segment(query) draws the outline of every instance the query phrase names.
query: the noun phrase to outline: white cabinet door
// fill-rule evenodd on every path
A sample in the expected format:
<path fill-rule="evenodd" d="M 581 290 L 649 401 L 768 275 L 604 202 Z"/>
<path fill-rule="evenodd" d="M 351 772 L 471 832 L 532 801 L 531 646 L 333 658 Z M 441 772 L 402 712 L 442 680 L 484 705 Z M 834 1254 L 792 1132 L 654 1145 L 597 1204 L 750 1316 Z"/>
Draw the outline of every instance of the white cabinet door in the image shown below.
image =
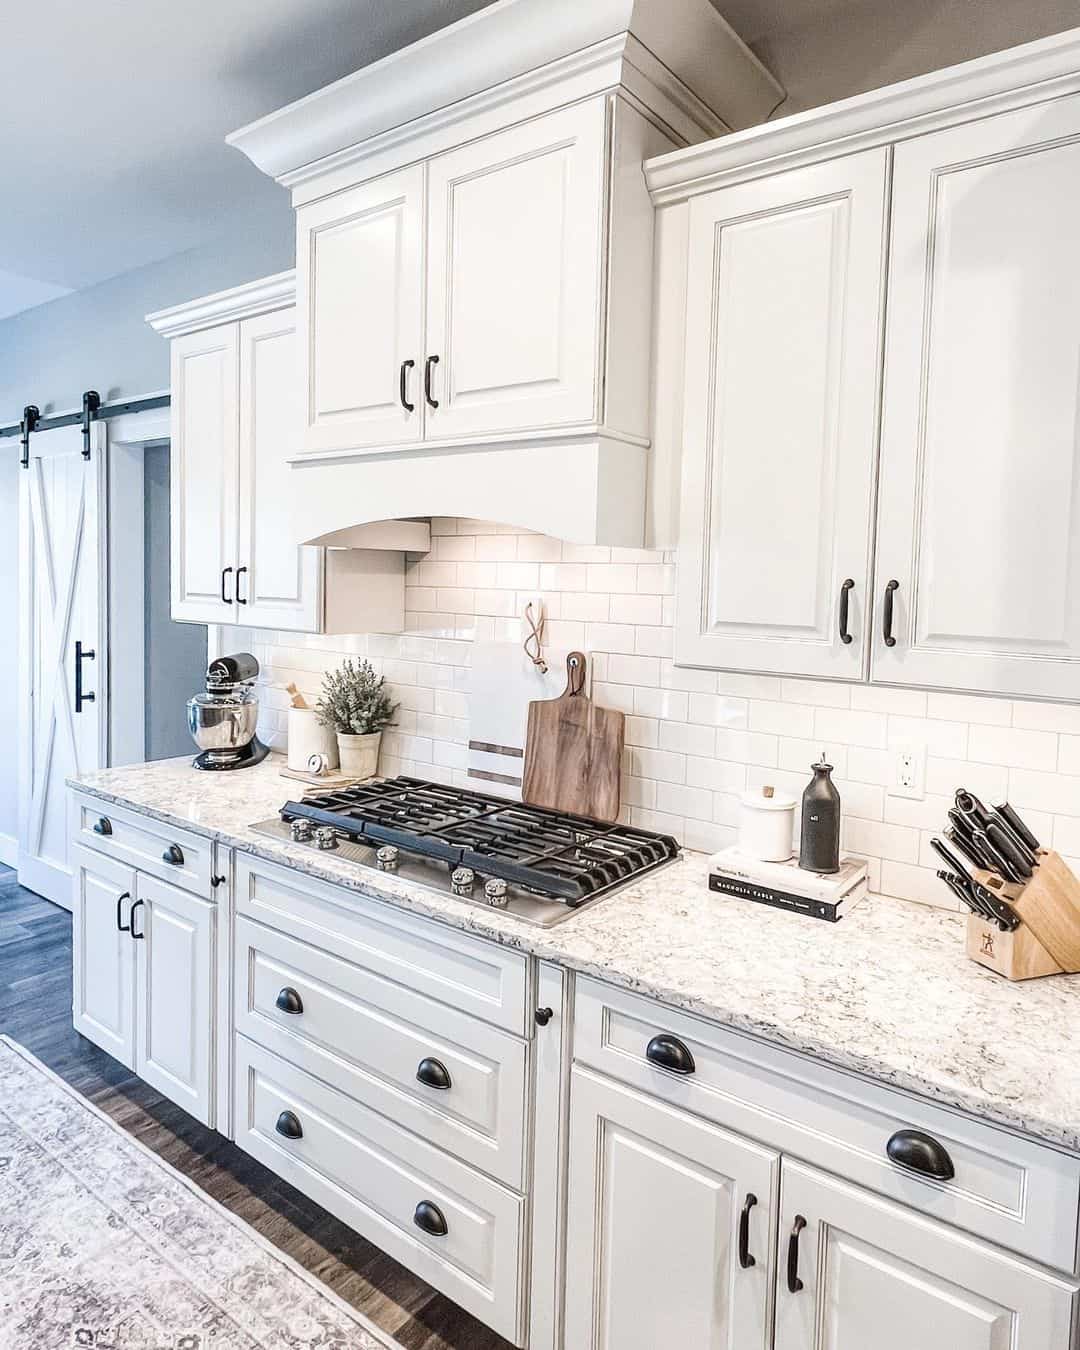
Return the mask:
<path fill-rule="evenodd" d="M 288 460 L 301 450 L 302 429 L 295 309 L 290 308 L 242 321 L 239 330 L 239 542 L 235 607 L 237 620 L 258 628 L 318 632 L 321 625 L 321 549 L 298 546 L 290 507 L 296 490 Z"/>
<path fill-rule="evenodd" d="M 171 448 L 172 576 L 172 619 L 209 624 L 235 622 L 235 571 L 236 565 L 238 466 L 237 373 L 238 325 L 228 324 L 173 340 L 171 354 L 172 435 Z"/>
<path fill-rule="evenodd" d="M 775 1350 L 977 1350 L 1069 1350 L 1076 1287 L 982 1243 L 786 1158 L 783 1169 Z"/>
<path fill-rule="evenodd" d="M 601 320 L 606 110 L 601 99 L 540 118 L 449 152 L 429 163 L 427 346 L 432 396 L 425 409 L 427 439 L 523 431 L 595 420 L 598 406 L 598 349 Z"/>
<path fill-rule="evenodd" d="M 313 451 L 375 447 L 420 440 L 422 433 L 422 372 L 424 167 L 417 165 L 300 208 L 297 217 L 297 315 L 303 391 L 303 446 Z"/>
<path fill-rule="evenodd" d="M 692 1347 L 696 1350 L 764 1350 L 768 1345 L 773 1282 L 772 1250 L 779 1165 L 778 1155 L 717 1127 L 577 1067 L 572 1072 L 565 1344 L 577 1350 L 655 1350 L 659 1347 Z M 746 1253 L 754 1264 L 743 1266 L 739 1259 L 739 1231 L 746 1210 Z"/>
<path fill-rule="evenodd" d="M 866 676 L 868 598 L 877 426 L 881 307 L 884 282 L 887 150 L 882 148 L 735 186 L 696 199 L 690 204 L 683 469 L 675 659 L 680 665 L 856 678 Z"/>
<path fill-rule="evenodd" d="M 130 915 L 136 888 L 135 871 L 75 845 L 71 850 L 73 930 L 73 1025 L 76 1030 L 130 1068 L 134 1067 L 134 951 L 130 933 Z"/>
<path fill-rule="evenodd" d="M 896 148 L 883 419 L 873 678 L 1007 694 L 1075 698 L 1080 676 L 1080 347 L 1080 97 L 1072 96 L 907 141 Z M 893 583 L 892 647 L 883 637 L 885 588 Z"/>
<path fill-rule="evenodd" d="M 136 1073 L 205 1124 L 211 1124 L 211 1094 L 215 964 L 215 906 L 166 883 L 139 873 L 137 901 L 130 922 L 137 949 L 136 1004 Z"/>

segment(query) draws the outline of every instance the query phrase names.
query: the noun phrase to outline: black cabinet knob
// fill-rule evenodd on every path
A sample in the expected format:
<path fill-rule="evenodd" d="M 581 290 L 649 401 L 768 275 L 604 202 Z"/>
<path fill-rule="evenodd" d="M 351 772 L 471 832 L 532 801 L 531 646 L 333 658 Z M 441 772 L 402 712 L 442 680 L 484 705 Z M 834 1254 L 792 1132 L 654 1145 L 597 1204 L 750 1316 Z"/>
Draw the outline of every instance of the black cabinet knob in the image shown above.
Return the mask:
<path fill-rule="evenodd" d="M 696 1068 L 694 1059 L 688 1047 L 676 1037 L 666 1034 L 659 1034 L 650 1040 L 646 1049 L 646 1058 L 651 1063 L 670 1072 L 685 1076 L 693 1074 Z"/>
<path fill-rule="evenodd" d="M 162 854 L 162 860 L 169 865 L 178 866 L 182 866 L 184 862 L 184 856 L 183 852 L 179 846 L 175 844 L 170 844 Z"/>
<path fill-rule="evenodd" d="M 893 1162 L 936 1180 L 951 1180 L 955 1175 L 955 1169 L 949 1153 L 941 1143 L 926 1133 L 912 1129 L 901 1129 L 890 1137 L 886 1146 L 887 1155 Z"/>
<path fill-rule="evenodd" d="M 298 1015 L 303 1013 L 303 1003 L 301 997 L 297 991 L 290 987 L 284 987 L 279 992 L 275 1001 L 276 1008 L 285 1014 Z"/>
<path fill-rule="evenodd" d="M 438 1090 L 449 1090 L 451 1086 L 451 1078 L 445 1066 L 437 1059 L 426 1057 L 420 1063 L 417 1069 L 416 1076 L 417 1080 L 429 1087 Z"/>
<path fill-rule="evenodd" d="M 276 1132 L 287 1139 L 296 1140 L 303 1137 L 303 1130 L 299 1119 L 294 1112 L 287 1110 L 280 1113 L 275 1126 Z"/>
<path fill-rule="evenodd" d="M 534 1014 L 535 1022 L 542 1027 L 547 1026 L 552 1019 L 553 1015 L 553 1010 L 549 1007 L 540 1007 L 535 1010 Z"/>
<path fill-rule="evenodd" d="M 448 1227 L 443 1212 L 433 1203 L 425 1200 L 420 1202 L 416 1207 L 413 1218 L 415 1225 L 423 1231 L 433 1236 L 445 1236 L 448 1232 Z"/>
<path fill-rule="evenodd" d="M 93 831 L 100 836 L 110 836 L 113 832 L 111 823 L 107 817 L 101 817 L 93 826 Z"/>

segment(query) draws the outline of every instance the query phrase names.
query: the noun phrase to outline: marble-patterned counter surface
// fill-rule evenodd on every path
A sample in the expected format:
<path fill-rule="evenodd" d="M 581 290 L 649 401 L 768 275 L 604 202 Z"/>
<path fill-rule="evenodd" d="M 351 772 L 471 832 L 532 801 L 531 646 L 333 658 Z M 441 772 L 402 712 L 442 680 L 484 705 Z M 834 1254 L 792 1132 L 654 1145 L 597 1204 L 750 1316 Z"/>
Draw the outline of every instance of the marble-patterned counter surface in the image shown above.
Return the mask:
<path fill-rule="evenodd" d="M 277 756 L 254 769 L 225 773 L 197 773 L 186 759 L 101 771 L 71 784 L 82 790 L 267 859 L 649 996 L 844 1068 L 1080 1152 L 1080 975 L 1010 984 L 964 958 L 962 917 L 893 899 L 871 897 L 836 926 L 709 893 L 704 855 L 686 853 L 682 859 L 548 930 L 537 929 L 502 914 L 252 832 L 249 825 L 276 814 L 285 801 L 303 794 L 302 785 L 280 776 Z"/>

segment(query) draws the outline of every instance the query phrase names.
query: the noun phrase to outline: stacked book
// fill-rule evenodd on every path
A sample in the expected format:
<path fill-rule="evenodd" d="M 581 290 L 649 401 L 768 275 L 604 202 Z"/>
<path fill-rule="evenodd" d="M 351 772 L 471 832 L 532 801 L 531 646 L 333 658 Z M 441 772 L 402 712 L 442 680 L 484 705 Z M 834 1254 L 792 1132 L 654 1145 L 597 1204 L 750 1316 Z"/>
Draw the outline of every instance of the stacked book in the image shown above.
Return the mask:
<path fill-rule="evenodd" d="M 714 854 L 710 859 L 709 886 L 711 890 L 832 922 L 836 922 L 857 905 L 868 892 L 867 863 L 853 858 L 841 858 L 838 872 L 824 875 L 801 869 L 796 858 L 783 862 L 765 862 L 743 853 L 735 846 Z"/>

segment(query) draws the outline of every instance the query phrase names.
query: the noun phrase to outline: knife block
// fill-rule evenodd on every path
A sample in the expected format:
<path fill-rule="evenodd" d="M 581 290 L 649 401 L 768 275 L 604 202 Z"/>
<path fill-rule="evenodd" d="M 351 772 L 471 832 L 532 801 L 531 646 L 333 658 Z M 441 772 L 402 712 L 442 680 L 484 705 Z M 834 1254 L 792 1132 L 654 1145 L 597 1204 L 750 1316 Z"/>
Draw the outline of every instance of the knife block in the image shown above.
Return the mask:
<path fill-rule="evenodd" d="M 1034 875 L 1022 885 L 1003 881 L 995 872 L 975 871 L 975 879 L 1008 902 L 1022 922 L 1013 932 L 1004 932 L 977 915 L 968 916 L 966 954 L 973 960 L 1013 981 L 1055 974 L 1080 972 L 1080 883 L 1057 852 L 1040 850 Z"/>

